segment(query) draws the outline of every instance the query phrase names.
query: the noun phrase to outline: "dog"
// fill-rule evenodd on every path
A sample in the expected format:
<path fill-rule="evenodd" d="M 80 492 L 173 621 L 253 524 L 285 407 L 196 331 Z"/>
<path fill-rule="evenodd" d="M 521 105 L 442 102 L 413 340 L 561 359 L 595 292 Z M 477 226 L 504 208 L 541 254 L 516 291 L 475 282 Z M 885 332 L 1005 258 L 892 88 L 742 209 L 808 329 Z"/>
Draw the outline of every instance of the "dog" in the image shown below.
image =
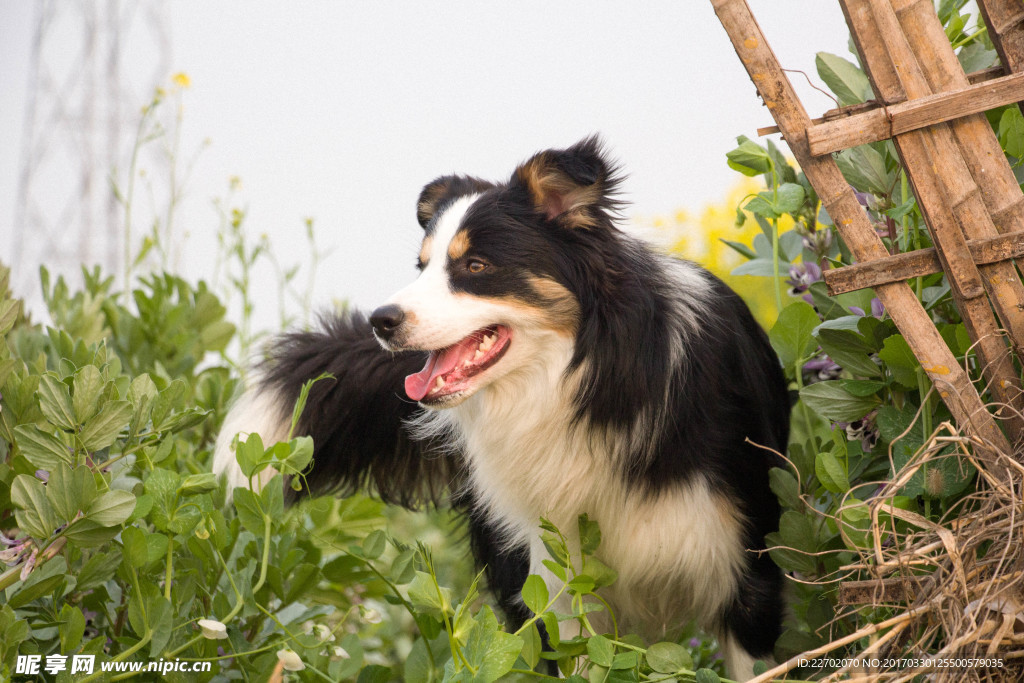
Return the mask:
<path fill-rule="evenodd" d="M 616 582 L 600 591 L 622 625 L 653 638 L 670 637 L 693 619 L 718 636 L 730 675 L 749 678 L 755 659 L 770 657 L 783 620 L 783 576 L 765 552 L 764 535 L 778 528 L 779 505 L 769 486 L 769 468 L 779 465 L 788 440 L 790 403 L 784 374 L 766 336 L 740 297 L 712 274 L 693 263 L 656 253 L 619 229 L 621 175 L 595 136 L 563 149 L 542 151 L 518 167 L 507 182 L 494 183 L 459 174 L 440 177 L 423 188 L 416 210 L 424 235 L 417 262 L 419 277 L 366 317 L 358 313 L 328 316 L 315 331 L 287 333 L 272 342 L 257 381 L 229 412 L 215 451 L 215 471 L 227 473 L 230 485 L 244 485 L 230 446 L 236 433 L 259 432 L 268 444 L 285 437 L 301 384 L 327 371 L 334 377 L 314 384 L 297 428 L 315 440 L 314 466 L 307 479 L 312 492 L 371 490 L 387 501 L 412 507 L 449 498 L 467 517 L 472 550 L 512 628 L 531 616 L 519 593 L 529 572 L 544 576 L 553 595 L 562 584 L 541 562 L 548 557 L 538 529 L 543 516 L 577 544 L 577 516 L 584 512 L 599 523 L 603 538 L 596 556 L 619 573 Z"/>

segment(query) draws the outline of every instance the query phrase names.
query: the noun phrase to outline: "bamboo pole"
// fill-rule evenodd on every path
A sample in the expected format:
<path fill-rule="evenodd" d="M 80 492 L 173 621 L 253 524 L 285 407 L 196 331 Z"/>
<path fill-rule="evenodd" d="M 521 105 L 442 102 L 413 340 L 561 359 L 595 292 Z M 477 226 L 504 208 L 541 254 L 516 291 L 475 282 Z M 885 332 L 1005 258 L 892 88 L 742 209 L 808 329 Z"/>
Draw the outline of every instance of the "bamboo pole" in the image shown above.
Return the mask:
<path fill-rule="evenodd" d="M 923 130 L 910 131 L 893 138 L 931 232 L 932 238 L 949 280 L 954 300 L 972 339 L 994 395 L 1010 409 L 1003 411 L 1011 440 L 1015 444 L 1024 441 L 1024 425 L 1021 383 L 995 317 L 984 295 L 986 290 L 1014 341 L 1024 339 L 1024 289 L 1013 265 L 1008 262 L 978 266 L 973 261 L 965 240 L 996 236 L 998 232 L 988 214 L 981 193 L 946 123 Z M 840 0 L 873 88 L 881 101 L 890 102 L 927 96 L 932 92 L 889 0 Z"/>
<path fill-rule="evenodd" d="M 824 270 L 823 275 L 830 294 L 834 295 L 866 288 L 874 288 L 881 284 L 906 280 L 916 277 L 921 277 L 942 271 L 942 264 L 934 247 L 902 253 L 897 253 L 879 260 Z M 977 264 L 986 264 L 1024 257 L 1024 233 L 1011 233 L 988 238 L 966 241 L 972 260 Z"/>
<path fill-rule="evenodd" d="M 950 126 L 975 182 L 980 186 L 984 203 L 999 232 L 1024 232 L 1024 196 L 985 115 L 977 114 L 955 120 Z M 892 4 L 904 33 L 920 64 L 929 65 L 921 72 L 931 92 L 940 92 L 967 87 L 968 80 L 945 35 L 931 0 L 893 0 Z M 1024 344 L 1024 337 L 1019 337 L 1011 330 L 1016 345 Z M 1018 7 L 1024 6 L 1019 0 L 1014 0 Z"/>
<path fill-rule="evenodd" d="M 999 55 L 1001 61 L 1009 73 L 1024 71 L 1024 4 L 1019 0 L 978 0 L 978 5 L 988 29 L 988 34 Z"/>
<path fill-rule="evenodd" d="M 833 159 L 829 157 L 813 158 L 807 145 L 806 133 L 810 120 L 747 5 L 745 0 L 711 0 L 713 7 L 762 99 L 773 115 L 802 170 L 814 187 L 843 238 L 857 260 L 863 262 L 886 257 L 888 253 Z M 998 450 L 1009 452 L 1009 444 L 985 406 L 966 372 L 960 367 L 920 303 L 905 283 L 892 283 L 878 286 L 876 292 L 962 429 L 972 433 Z"/>
<path fill-rule="evenodd" d="M 941 92 L 889 106 L 869 110 L 861 113 L 812 126 L 807 133 L 811 153 L 816 156 L 836 152 L 850 147 L 884 140 L 905 132 L 960 118 L 968 114 L 979 113 L 1024 99 L 1024 73 L 1017 73 L 990 81 L 947 92 Z"/>

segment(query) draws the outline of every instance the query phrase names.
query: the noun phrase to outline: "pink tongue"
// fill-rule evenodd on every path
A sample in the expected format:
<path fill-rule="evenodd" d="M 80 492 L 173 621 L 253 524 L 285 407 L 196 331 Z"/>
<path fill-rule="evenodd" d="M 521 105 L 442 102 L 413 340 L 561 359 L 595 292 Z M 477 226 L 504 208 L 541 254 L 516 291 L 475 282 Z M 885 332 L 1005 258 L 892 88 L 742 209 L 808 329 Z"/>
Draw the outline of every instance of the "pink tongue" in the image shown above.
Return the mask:
<path fill-rule="evenodd" d="M 409 398 L 415 401 L 419 401 L 428 394 L 433 387 L 437 377 L 442 376 L 453 370 L 459 364 L 463 357 L 474 353 L 479 344 L 479 338 L 475 335 L 471 335 L 455 345 L 439 351 L 431 352 L 424 367 L 420 372 L 407 376 L 405 380 L 405 389 Z"/>

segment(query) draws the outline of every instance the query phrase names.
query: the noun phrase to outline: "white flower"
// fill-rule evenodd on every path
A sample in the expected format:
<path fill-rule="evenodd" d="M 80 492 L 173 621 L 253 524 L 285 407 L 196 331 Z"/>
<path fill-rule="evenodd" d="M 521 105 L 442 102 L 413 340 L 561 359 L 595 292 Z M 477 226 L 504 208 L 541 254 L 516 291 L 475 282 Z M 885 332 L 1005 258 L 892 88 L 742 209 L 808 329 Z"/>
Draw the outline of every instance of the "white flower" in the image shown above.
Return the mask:
<path fill-rule="evenodd" d="M 372 609 L 366 609 L 361 607 L 362 615 L 363 619 L 368 623 L 373 624 L 377 624 L 382 621 L 382 617 L 379 611 Z"/>
<path fill-rule="evenodd" d="M 197 622 L 202 631 L 202 635 L 208 639 L 227 639 L 226 625 L 220 621 L 209 619 L 201 619 Z"/>
<path fill-rule="evenodd" d="M 321 643 L 331 641 L 335 641 L 336 639 L 331 630 L 326 624 L 318 624 L 315 628 L 316 636 Z"/>
<path fill-rule="evenodd" d="M 333 658 L 338 659 L 350 659 L 350 654 L 343 648 L 339 646 L 335 646 L 333 649 Z"/>
<path fill-rule="evenodd" d="M 284 669 L 291 671 L 300 671 L 306 668 L 298 654 L 289 649 L 283 649 L 276 652 L 277 658 L 282 664 Z"/>

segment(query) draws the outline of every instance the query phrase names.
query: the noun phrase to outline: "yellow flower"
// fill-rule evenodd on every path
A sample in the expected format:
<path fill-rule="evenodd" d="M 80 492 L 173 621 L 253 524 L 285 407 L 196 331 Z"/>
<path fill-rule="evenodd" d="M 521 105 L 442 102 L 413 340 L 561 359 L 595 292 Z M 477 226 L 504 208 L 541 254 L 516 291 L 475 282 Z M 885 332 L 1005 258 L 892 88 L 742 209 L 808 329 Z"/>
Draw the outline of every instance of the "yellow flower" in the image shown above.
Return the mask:
<path fill-rule="evenodd" d="M 191 83 L 190 77 L 186 73 L 182 72 L 178 72 L 172 76 L 172 80 L 174 84 L 182 88 L 186 89 L 190 87 Z"/>

